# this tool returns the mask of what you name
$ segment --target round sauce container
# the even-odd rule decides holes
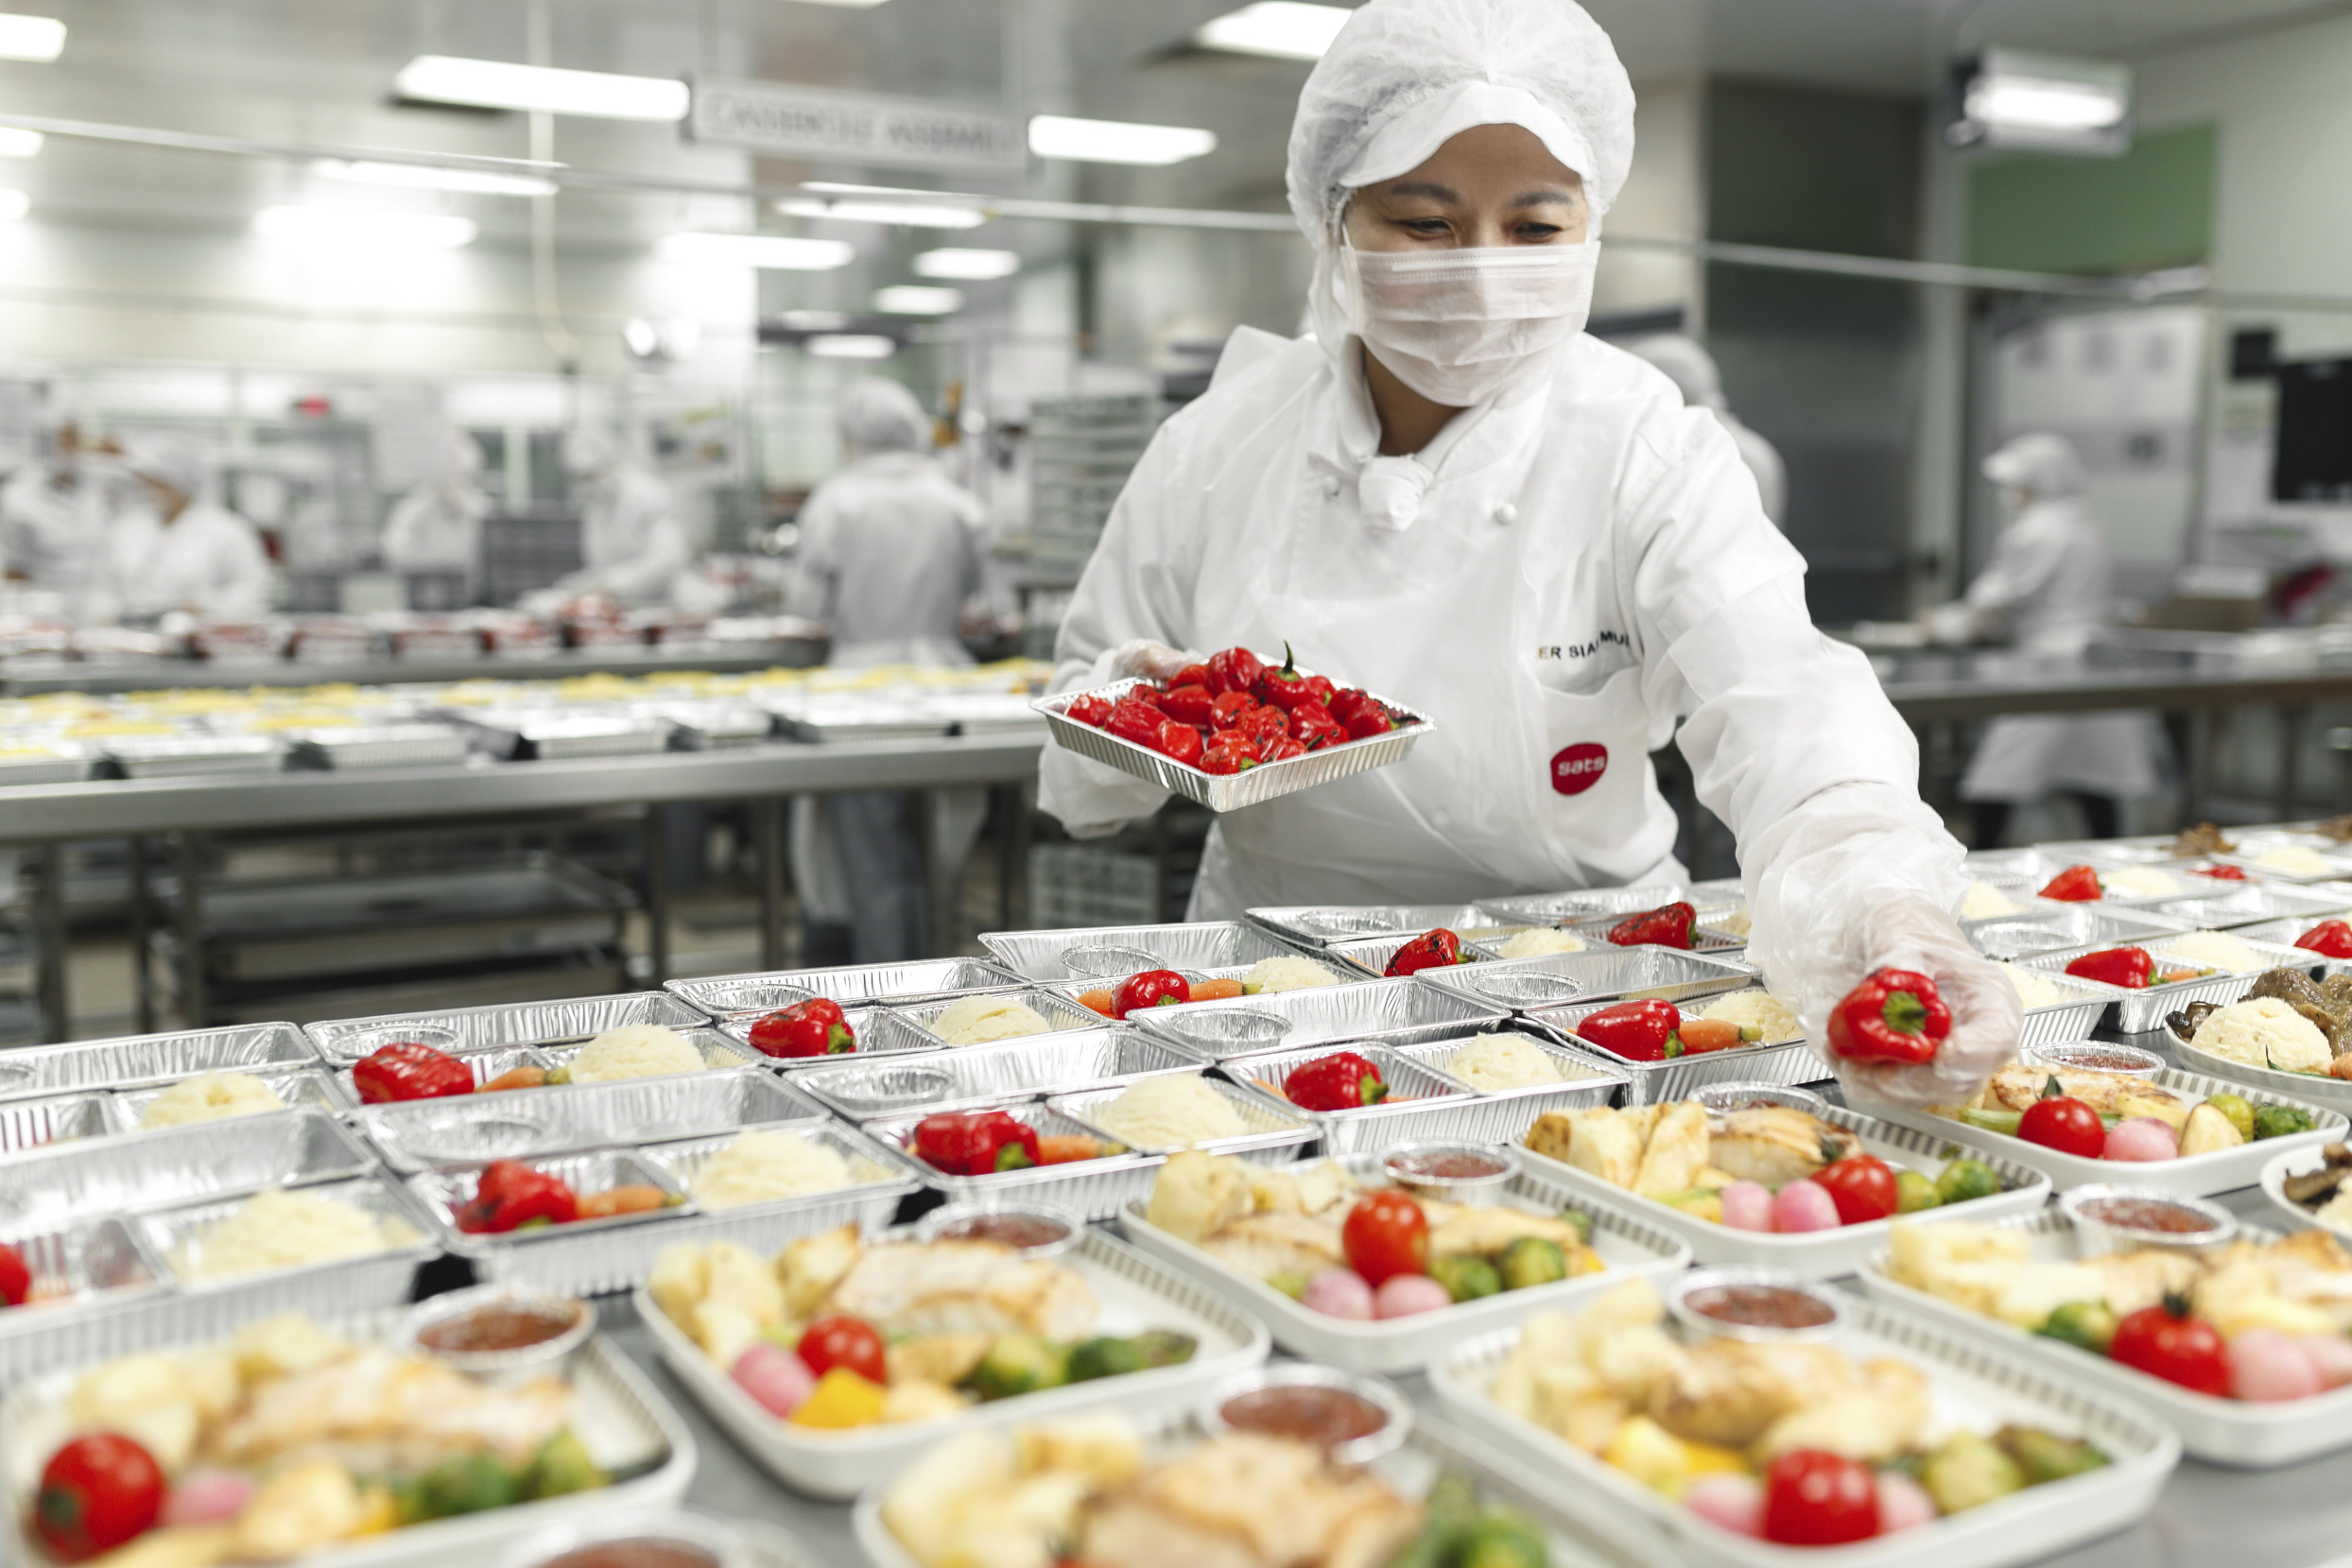
[[[1844,1330],[1848,1312],[1839,1298],[1800,1275],[1771,1268],[1721,1266],[1698,1269],[1680,1277],[1665,1288],[1669,1313],[1687,1330],[1699,1335],[1767,1343],[1809,1343],[1832,1339]]]
[[[1505,1173],[1510,1166],[1496,1156],[1462,1150],[1435,1150],[1400,1155],[1387,1163],[1391,1173],[1400,1178],[1428,1180],[1458,1180],[1489,1179]]]
[[[2106,1225],[2120,1229],[2179,1234],[2202,1233],[2217,1229],[2215,1222],[2205,1215],[2181,1205],[2153,1199],[2117,1197],[2095,1199],[2081,1206],[2083,1215]]]
[[[2226,1248],[2237,1236],[2240,1224],[2230,1212],[2210,1201],[2152,1188],[2095,1182],[2064,1193],[2059,1206],[2073,1227],[2077,1251],[2085,1258],[2141,1249],[2202,1252]]]
[[[656,1538],[639,1538],[599,1542],[566,1551],[539,1564],[537,1568],[720,1568],[719,1559],[700,1547]]]
[[[1766,1285],[1720,1285],[1690,1293],[1684,1300],[1691,1311],[1714,1321],[1733,1326],[1786,1331],[1818,1329],[1833,1322],[1837,1314],[1827,1303],[1808,1294],[1790,1289]]]
[[[1516,1156],[1508,1150],[1464,1143],[1432,1143],[1399,1146],[1384,1158],[1382,1168],[1388,1179],[1420,1198],[1467,1206],[1490,1205],[1500,1201],[1520,1168]]]
[[[934,1239],[986,1240],[1023,1249],[1057,1245],[1069,1239],[1072,1232],[1067,1223],[1046,1215],[1016,1211],[968,1214],[945,1222],[932,1232]]]
[[[1377,1404],[1340,1387],[1308,1384],[1275,1385],[1235,1395],[1219,1404],[1219,1413],[1225,1424],[1235,1430],[1299,1439],[1329,1450],[1380,1432],[1389,1422],[1388,1415]]]
[[[524,1350],[554,1340],[572,1331],[579,1320],[577,1311],[562,1317],[553,1310],[535,1307],[489,1304],[426,1325],[417,1333],[418,1342],[427,1349],[443,1353],[478,1353]]]

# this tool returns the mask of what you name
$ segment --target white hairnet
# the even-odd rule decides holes
[[[1666,374],[1678,387],[1687,406],[1722,410],[1726,406],[1717,365],[1705,349],[1691,337],[1682,334],[1664,334],[1630,342],[1623,346]]]
[[[1288,190],[1293,215],[1319,251],[1333,246],[1348,191],[1406,173],[1427,160],[1453,134],[1482,124],[1517,124],[1537,135],[1555,158],[1580,175],[1596,219],[1612,206],[1628,174],[1634,141],[1633,88],[1607,35],[1574,0],[1372,0],[1354,12],[1312,71],[1302,93],[1288,147]]]
[[[453,433],[449,455],[449,473],[455,476],[472,477],[479,475],[484,470],[485,462],[480,444],[466,433],[460,431]]]
[[[187,436],[167,435],[148,438],[138,442],[127,457],[126,467],[135,475],[170,487],[192,500],[201,496],[212,461],[201,444]]]
[[[847,384],[838,399],[836,417],[840,437],[857,454],[927,450],[932,444],[932,422],[911,392],[900,383],[877,376],[862,376]]]
[[[619,457],[618,441],[610,431],[600,426],[581,425],[569,430],[563,439],[562,460],[565,471],[576,475],[594,476],[614,466]]]
[[[2006,443],[1986,458],[1981,471],[1993,483],[2023,490],[2043,500],[2080,494],[2086,484],[2083,464],[2073,445],[2062,437],[2047,432],[2022,435]]]

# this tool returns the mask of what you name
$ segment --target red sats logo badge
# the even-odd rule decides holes
[[[1580,795],[1592,787],[1602,778],[1608,765],[1608,750],[1600,743],[1579,743],[1562,750],[1550,760],[1550,783],[1555,791],[1565,796]]]

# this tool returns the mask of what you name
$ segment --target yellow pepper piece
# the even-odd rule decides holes
[[[835,1367],[824,1373],[810,1395],[789,1417],[790,1423],[822,1429],[849,1429],[880,1422],[886,1399],[884,1388],[846,1368]]]
[[[1720,1445],[1692,1439],[1682,1439],[1687,1474],[1693,1479],[1712,1473],[1749,1473],[1750,1468],[1745,1457],[1739,1451]]]
[[[361,1486],[358,1522],[352,1533],[355,1536],[366,1536],[385,1533],[398,1526],[400,1521],[397,1496],[391,1490],[379,1484],[366,1483]]]
[[[1636,1415],[1622,1422],[1600,1456],[1611,1465],[1671,1499],[1679,1499],[1688,1486],[1689,1474],[1686,1446],[1650,1417]]]

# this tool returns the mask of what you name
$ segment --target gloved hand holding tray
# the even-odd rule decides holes
[[[1435,726],[1428,718],[1388,700],[1299,667],[1287,650],[1282,665],[1265,664],[1247,649],[1232,648],[1179,671],[1166,682],[1133,679],[1041,698],[1031,705],[1046,717],[1057,745],[1173,791],[1215,812],[1231,811],[1399,761]]]

